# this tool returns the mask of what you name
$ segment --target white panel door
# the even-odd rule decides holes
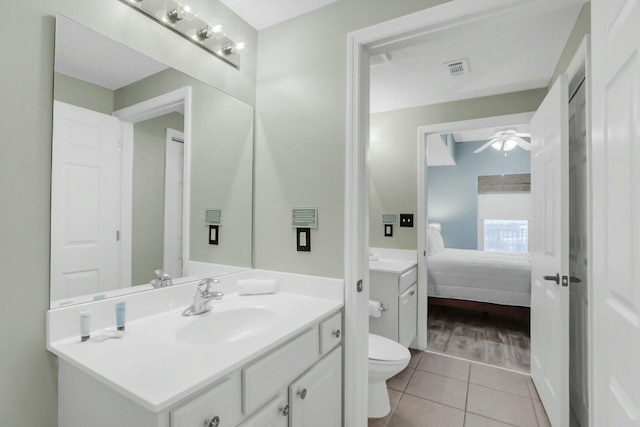
[[[184,174],[184,133],[171,129],[167,129],[165,156],[164,212],[163,269],[172,277],[183,277],[183,208]]]
[[[585,80],[573,96],[569,104],[569,158],[570,202],[569,206],[570,218],[570,242],[569,246],[570,258],[569,263],[571,276],[574,281],[570,283],[570,398],[571,408],[582,426],[588,426],[588,408],[589,404],[588,383],[588,323],[589,249],[588,245],[589,229],[587,130],[586,86]]]
[[[531,121],[532,145],[532,176],[531,191],[533,202],[532,233],[533,240],[531,257],[532,277],[531,302],[531,374],[553,427],[569,426],[569,286],[563,286],[562,276],[568,276],[568,183],[568,92],[566,75],[562,75],[555,83]]]
[[[56,101],[54,107],[52,166],[51,241],[51,299],[56,300],[119,288],[119,243],[118,238],[120,219],[120,156],[119,147],[120,125],[118,118]]]
[[[593,426],[640,426],[640,3],[636,0],[593,0],[592,5],[592,78],[593,102],[592,162],[593,180],[592,203],[593,207],[592,228],[593,296],[591,300],[593,309],[593,422]]]

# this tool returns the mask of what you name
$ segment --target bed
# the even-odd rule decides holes
[[[530,307],[531,283],[531,267],[528,254],[520,254],[446,248],[442,245],[432,245],[430,240],[427,270],[428,292],[429,297],[447,298],[514,306]]]

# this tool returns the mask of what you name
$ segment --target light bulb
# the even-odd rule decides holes
[[[501,151],[503,145],[503,141],[501,140],[499,141],[497,141],[492,144],[491,147],[498,151]]]
[[[508,140],[504,141],[504,145],[503,150],[506,151],[510,151],[514,149],[517,145],[516,141],[515,141],[511,139],[506,139]]]
[[[218,40],[222,39],[226,35],[224,29],[224,28],[220,19],[215,19],[208,25],[211,29],[212,34],[214,38]]]

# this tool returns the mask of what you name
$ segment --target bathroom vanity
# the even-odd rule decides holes
[[[115,425],[137,427],[246,426],[339,426],[342,422],[342,301],[286,292],[268,295],[240,296],[231,292],[221,301],[212,303],[212,312],[190,317],[182,316],[182,306],[143,317],[128,323],[124,339],[80,342],[76,329],[70,338],[65,331],[77,318],[77,311],[88,307],[55,310],[48,313],[48,349],[59,357],[59,425],[67,427],[111,427]],[[101,323],[103,309],[110,310],[115,302],[109,300],[93,303],[91,310]],[[165,291],[167,295],[178,292],[189,293],[168,288],[151,292],[147,296]],[[170,306],[183,299],[174,295],[167,299]],[[127,304],[128,308],[137,304],[135,295]]]
[[[384,303],[387,309],[381,313],[380,318],[370,317],[369,327],[371,333],[383,336],[398,342],[408,348],[415,338],[417,333],[417,263],[414,251],[402,251],[375,249],[380,258],[369,262],[370,276],[370,299]]]

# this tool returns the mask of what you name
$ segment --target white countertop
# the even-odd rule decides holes
[[[213,311],[209,313],[190,317],[181,316],[182,307],[127,323],[125,337],[121,339],[112,339],[99,343],[94,341],[80,342],[77,336],[50,342],[48,348],[57,356],[102,381],[151,411],[160,412],[227,374],[237,369],[258,355],[277,347],[318,321],[338,311],[344,305],[341,301],[284,292],[274,294],[253,296],[239,296],[235,293],[227,294],[223,300],[212,303]],[[219,345],[205,345],[185,344],[175,338],[177,330],[191,323],[203,319],[218,308],[222,310],[227,304],[246,304],[271,310],[278,314],[278,318],[272,327],[251,337]],[[100,333],[93,331],[92,337]]]
[[[378,260],[373,261],[369,261],[369,267],[370,271],[379,272],[391,273],[398,274],[402,273],[416,266],[418,261],[414,260],[398,259],[387,258],[378,258]]]

